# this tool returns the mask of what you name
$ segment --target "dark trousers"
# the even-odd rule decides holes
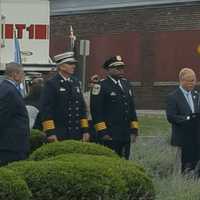
[[[0,166],[2,166],[6,165],[11,162],[15,161],[24,160],[27,158],[27,153],[21,152],[17,152],[4,150],[0,150]]]
[[[182,168],[182,173],[189,171],[194,170],[199,160],[198,155],[198,147],[195,145],[191,145],[193,146],[189,146],[191,147],[189,148],[185,146],[182,147],[182,154],[181,159],[182,165],[181,170]]]
[[[91,120],[89,120],[89,127],[90,141],[94,143],[99,143],[99,139],[96,131],[94,127],[93,121]]]
[[[103,141],[100,143],[107,147],[112,149],[113,150],[121,157],[123,157],[128,160],[130,155],[130,141],[117,141],[114,140],[110,141]]]
[[[190,132],[189,135],[191,137],[187,137],[184,142],[184,143],[181,148],[182,152],[181,160],[182,164],[182,173],[189,171],[194,170],[199,160],[199,144],[197,134],[196,136],[195,132]]]

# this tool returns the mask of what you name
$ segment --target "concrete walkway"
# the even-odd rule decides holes
[[[146,115],[160,115],[165,116],[165,110],[137,110],[137,114],[141,116]]]

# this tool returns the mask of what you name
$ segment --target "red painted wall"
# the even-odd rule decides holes
[[[88,74],[89,76],[93,74],[98,73],[102,75],[106,73],[105,72],[102,68],[102,64],[106,61],[105,60],[115,55],[121,55],[124,61],[127,65],[126,69],[125,70],[127,77],[133,80],[141,80],[140,61],[140,37],[139,33],[133,32],[132,33],[114,34],[110,35],[100,36],[91,37],[89,38],[91,43],[91,52],[89,57],[88,58]]]
[[[87,61],[88,77],[96,73],[104,76],[105,72],[101,67],[105,60],[111,56],[116,55],[121,55],[127,65],[126,72],[128,79],[135,81],[156,81],[178,81],[178,72],[183,67],[191,67],[197,74],[198,78],[200,78],[200,54],[197,53],[197,48],[200,43],[200,31],[176,31],[170,32],[168,31],[164,32],[134,32],[114,34],[96,35],[83,39],[89,39],[91,44],[90,51],[90,56],[88,56]],[[66,49],[68,43],[66,38],[51,38],[51,55],[55,55],[62,52]]]
[[[197,74],[198,78],[200,78],[200,54],[197,53],[197,48],[199,44],[200,46],[200,31],[178,31],[174,32],[158,32],[154,34],[155,40],[155,44],[154,48],[155,54],[155,59],[154,76],[154,80],[161,81],[172,81],[177,80],[178,76],[177,75],[181,68],[185,67],[189,67],[193,69]]]

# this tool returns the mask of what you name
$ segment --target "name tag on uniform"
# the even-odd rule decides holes
[[[61,91],[66,91],[66,89],[61,87],[59,90],[59,91],[63,92]]]

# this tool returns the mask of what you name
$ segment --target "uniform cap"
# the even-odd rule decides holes
[[[105,61],[104,65],[103,63],[103,68],[107,69],[112,68],[122,67],[126,66],[121,57],[122,56],[117,55],[117,56],[112,57]]]
[[[64,63],[73,64],[78,62],[74,57],[74,52],[70,51],[72,52],[65,52],[61,54],[59,54],[55,56],[54,55],[54,59],[56,63],[57,64],[59,65]]]

